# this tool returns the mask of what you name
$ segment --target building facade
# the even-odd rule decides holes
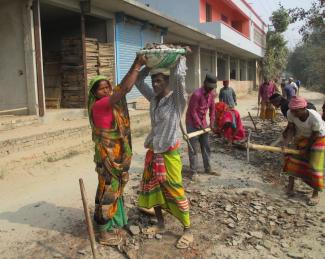
[[[257,62],[264,54],[265,25],[245,1],[205,1],[193,0],[163,1],[145,0],[141,1],[125,0],[80,0],[5,0],[0,3],[0,33],[4,36],[0,42],[0,114],[34,114],[45,116],[47,109],[70,108],[86,108],[88,80],[97,73],[107,75],[112,82],[119,83],[132,63],[137,51],[147,43],[160,42],[189,45],[192,49],[192,54],[187,57],[188,73],[186,80],[188,93],[200,86],[207,72],[215,73],[220,80],[232,79],[233,88],[244,93],[255,84],[257,84],[258,72]],[[136,101],[141,94],[134,88],[127,98],[130,103]]]
[[[244,0],[177,0],[179,1],[167,0],[162,1],[156,0],[137,0],[151,8],[158,10],[163,14],[167,14],[179,20],[188,26],[194,27],[214,38],[212,42],[210,41],[199,44],[194,44],[195,51],[200,53],[198,65],[194,70],[199,69],[199,78],[202,80],[207,72],[215,72],[220,80],[228,79],[233,80],[232,84],[240,91],[247,88],[248,81],[253,82],[254,85],[258,84],[260,79],[260,66],[259,61],[264,57],[267,26],[250,5]],[[166,40],[169,40],[168,34]]]

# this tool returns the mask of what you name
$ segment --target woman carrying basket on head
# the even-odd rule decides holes
[[[92,138],[95,144],[95,151],[94,160],[99,181],[95,201],[95,208],[94,219],[98,225],[99,233],[99,243],[106,245],[117,245],[121,243],[122,239],[122,233],[120,229],[127,224],[127,220],[123,206],[123,189],[129,178],[128,173],[132,156],[130,126],[128,113],[125,96],[131,89],[137,78],[141,67],[145,64],[146,60],[144,56],[138,56],[135,60],[129,71],[118,86],[112,88],[107,78],[101,75],[95,77],[90,81],[89,88],[88,107],[89,119],[92,130]]]

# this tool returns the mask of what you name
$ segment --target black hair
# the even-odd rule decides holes
[[[273,100],[279,97],[280,97],[282,96],[278,93],[274,93],[273,95],[269,97],[269,100]]]
[[[160,75],[162,76],[165,81],[169,82],[169,78],[170,76],[169,75],[165,75],[162,73],[157,73],[159,74],[155,74],[151,76],[152,80],[155,76],[156,77]]]

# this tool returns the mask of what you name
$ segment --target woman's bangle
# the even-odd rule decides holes
[[[140,69],[133,68],[132,70],[139,72],[140,72]]]

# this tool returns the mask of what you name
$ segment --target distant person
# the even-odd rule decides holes
[[[276,77],[272,82],[275,86],[275,92],[277,93],[281,93],[281,89],[279,83],[278,84],[278,80]]]
[[[296,83],[298,89],[297,94],[298,96],[299,94],[301,83],[301,81],[299,80],[297,80]]]
[[[286,84],[284,88],[286,98],[290,103],[291,98],[294,96],[296,96],[297,88],[296,84],[294,83],[292,78],[290,78],[288,82],[288,84]]]
[[[273,106],[277,107],[275,108],[280,108],[281,111],[284,117],[287,117],[287,112],[289,109],[289,101],[281,96],[280,94],[276,93],[269,98],[269,99]],[[313,103],[307,102],[307,109],[311,109],[316,111],[316,108]]]
[[[260,85],[258,95],[258,105],[262,105],[261,106],[260,118],[263,120],[269,120],[273,121],[275,117],[275,109],[270,102],[269,99],[275,92],[276,91],[275,86],[274,84],[270,82],[267,78],[264,78],[264,82]]]
[[[285,90],[284,89],[286,85],[286,80],[284,79],[283,78],[280,85],[281,87],[281,92],[283,97],[286,98]]]
[[[236,104],[237,106],[237,100],[235,91],[229,85],[229,80],[224,80],[223,82],[223,86],[220,91],[219,96],[219,102],[223,102],[227,104],[230,107],[235,107]]]

